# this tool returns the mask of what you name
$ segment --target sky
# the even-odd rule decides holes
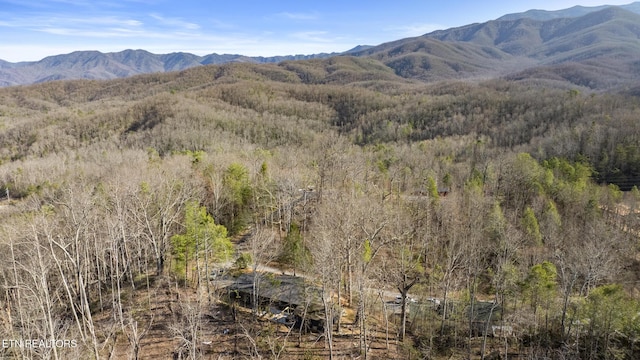
[[[0,0],[0,59],[11,62],[36,61],[51,55],[64,54],[80,50],[97,50],[103,52],[116,52],[128,49],[142,49],[158,54],[185,52],[201,55],[214,53],[265,56],[342,52],[359,45],[376,45],[386,42],[424,34],[432,31],[492,20],[506,14],[526,11],[532,9],[557,10],[575,6],[622,5],[634,1],[596,0],[537,0],[498,0],[485,2],[474,0],[448,0],[340,1],[330,0],[312,1],[302,0],[290,1],[230,0],[224,1],[170,0]]]

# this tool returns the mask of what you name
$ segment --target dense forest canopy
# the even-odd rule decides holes
[[[454,354],[475,358],[502,351],[532,358],[632,359],[640,356],[638,213],[640,202],[640,99],[626,93],[600,92],[556,81],[501,79],[423,83],[402,78],[373,59],[339,58],[262,65],[230,64],[106,81],[64,81],[0,89],[0,219],[0,284],[1,338],[77,339],[79,346],[72,349],[0,349],[8,356],[38,358],[145,356],[170,351],[197,359],[207,354],[203,342],[218,333],[215,313],[234,314],[221,328],[236,326],[235,345],[222,349],[245,357],[306,358],[352,354],[392,358],[448,358]],[[326,320],[324,347],[295,351],[306,343],[287,331],[242,315],[208,281],[212,268],[228,261],[240,272],[257,273],[259,263],[303,273],[322,290]],[[495,325],[516,329],[511,337],[486,339],[492,321],[479,321],[484,308],[500,315]],[[379,310],[384,290],[401,294],[400,317]],[[436,298],[440,310],[420,312],[406,304],[409,293],[420,301]]]

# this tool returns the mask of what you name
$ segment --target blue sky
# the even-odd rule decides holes
[[[578,5],[586,6],[627,4],[633,1],[595,0],[570,1],[556,0],[531,1],[507,0],[483,2],[475,0],[433,1],[429,0],[361,1],[335,0],[313,1],[286,1],[114,0],[0,0],[0,59],[13,62],[39,60],[46,56],[67,53],[78,50],[98,50],[104,52],[115,52],[127,49],[144,49],[155,53],[188,52],[200,55],[219,53],[268,56],[343,51],[360,44],[374,45],[411,36],[417,36],[436,30],[491,20],[508,13],[520,12],[532,9],[556,10]]]

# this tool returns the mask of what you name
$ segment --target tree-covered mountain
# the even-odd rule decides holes
[[[563,82],[595,89],[608,89],[618,86],[628,86],[639,78],[638,64],[634,59],[640,58],[639,2],[624,6],[580,7],[550,12],[533,11],[505,16],[493,21],[437,31],[419,37],[403,39],[375,46],[360,46],[343,53],[266,57],[212,54],[204,56],[182,53],[158,55],[142,50],[126,50],[121,52],[104,54],[96,51],[83,51],[48,57],[39,61],[15,63],[0,62],[0,86],[26,84],[65,79],[114,79],[139,74],[182,70],[197,66],[235,62],[260,63],[276,63],[284,61],[318,59],[341,55],[372,58],[379,61],[401,77],[423,81],[454,79],[483,79],[502,76],[514,79],[534,79],[546,82]]]
[[[508,14],[496,19],[499,20],[515,20],[525,18],[542,21],[544,21],[561,18],[579,17],[589,13],[599,11],[608,8],[610,5],[602,5],[600,6],[587,7],[585,6],[575,6],[567,9],[552,11],[534,9],[519,13]],[[640,2],[636,2],[626,5],[620,5],[619,7],[626,10],[640,14]]]
[[[426,80],[458,78],[482,78],[504,76],[514,79],[541,79],[547,81],[561,81],[597,89],[604,89],[616,86],[632,84],[639,76],[637,60],[640,56],[640,15],[617,7],[607,7],[602,10],[589,13],[580,17],[564,18],[542,21],[525,18],[510,20],[498,20],[433,32],[420,37],[399,40],[356,53],[356,55],[376,58],[395,70],[401,76]]]
[[[297,55],[268,57],[252,57],[240,55],[224,54],[212,54],[204,56],[199,56],[188,53],[154,54],[144,50],[125,50],[120,52],[110,53],[103,53],[96,51],[78,51],[68,54],[49,56],[39,61],[29,62],[12,63],[0,60],[0,86],[7,86],[37,83],[56,80],[73,79],[110,79],[121,78],[140,74],[184,70],[192,67],[213,64],[219,64],[235,62],[262,63],[271,63],[289,60],[302,60],[327,57],[337,55],[337,53],[329,54]]]

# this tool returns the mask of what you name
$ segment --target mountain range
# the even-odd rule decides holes
[[[608,7],[577,17],[565,17],[542,21],[520,16],[511,20],[497,20],[433,32],[419,37],[399,40],[354,53],[357,56],[369,56],[379,60],[396,71],[400,76],[424,80],[441,80],[455,78],[476,78],[502,76],[513,79],[532,78],[570,82],[582,86],[600,89],[625,84],[638,79],[640,67],[640,14],[617,7]]]
[[[522,13],[505,15],[495,20],[432,32],[418,37],[403,39],[375,46],[360,46],[343,53],[265,57],[251,57],[239,55],[213,54],[202,56],[187,53],[153,54],[144,50],[127,50],[115,53],[103,53],[96,51],[82,51],[47,57],[39,61],[12,63],[0,60],[0,87],[69,79],[112,79],[147,73],[177,71],[204,65],[239,62],[256,63],[277,63],[303,60],[324,59],[337,56],[363,57],[377,62],[393,71],[397,76],[418,81],[433,81],[449,79],[503,77],[514,80],[533,79],[537,81],[563,82],[594,89],[609,89],[613,87],[629,86],[640,77],[640,1],[624,6],[575,7],[557,11],[532,10]]]

